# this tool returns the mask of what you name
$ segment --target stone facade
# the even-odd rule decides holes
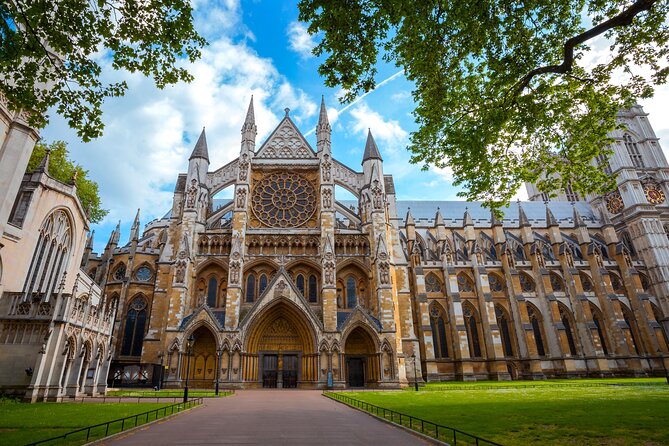
[[[661,375],[669,364],[665,323],[669,308],[659,265],[669,244],[658,215],[666,204],[641,206],[644,212],[615,216],[598,212],[599,202],[526,202],[511,206],[502,222],[495,219],[477,203],[397,201],[392,176],[384,173],[382,157],[370,132],[359,173],[334,159],[324,103],[316,131],[316,151],[309,145],[287,113],[274,131],[258,148],[252,101],[242,128],[240,157],[216,170],[210,168],[204,129],[188,162],[188,170],[177,178],[172,208],[163,218],[150,222],[140,234],[139,212],[126,246],[119,246],[119,230],[114,231],[103,254],[86,253],[84,270],[104,288],[105,301],[119,301],[115,328],[116,340],[109,382],[118,385],[184,386],[187,377],[192,387],[399,387],[415,380],[536,379],[564,376]],[[357,201],[336,201],[336,186],[355,194]],[[234,191],[233,199],[214,199],[226,187]],[[653,160],[655,166],[667,166],[663,157]],[[630,231],[631,245],[626,243],[624,231]],[[655,180],[664,188],[662,175]]]
[[[0,362],[0,392],[20,394],[33,401],[100,394],[106,392],[106,379],[111,358],[110,341],[117,302],[103,301],[100,286],[79,268],[85,251],[90,252],[92,239],[88,238],[89,224],[86,215],[76,195],[75,186],[61,183],[48,175],[48,153],[37,170],[24,176],[4,228],[0,254],[4,267],[0,272]]]

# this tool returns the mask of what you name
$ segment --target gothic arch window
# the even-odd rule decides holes
[[[577,192],[573,190],[572,184],[568,184],[566,188],[565,189],[565,193],[567,201],[571,202],[575,202],[580,200],[579,196]]]
[[[623,294],[625,291],[622,281],[619,276],[613,273],[609,273],[610,278],[611,282],[611,285],[614,291],[619,294]]]
[[[371,310],[372,309],[372,303],[367,292],[366,279],[366,275],[363,270],[355,265],[350,265],[337,272],[337,304],[338,308],[347,309],[352,309],[358,305]]]
[[[317,277],[313,274],[312,273],[309,277],[308,284],[308,298],[309,302],[313,303],[317,303],[318,301],[318,284]]]
[[[669,336],[663,325],[663,315],[659,307],[655,303],[651,303],[653,314],[656,321],[659,325],[659,329],[664,337],[665,343],[669,348]]]
[[[624,320],[628,327],[630,332],[631,339],[633,346],[634,350],[638,356],[640,353],[640,345],[639,341],[641,338],[639,328],[637,322],[632,313],[625,305],[621,303],[621,308]]]
[[[537,354],[540,356],[546,356],[543,332],[543,324],[541,318],[541,314],[538,309],[531,304],[527,302],[527,309],[528,317],[530,321],[532,328],[537,350]]]
[[[535,286],[535,282],[527,273],[521,272],[519,274],[519,281],[522,292],[534,292],[536,287]]]
[[[490,288],[493,293],[504,293],[505,289],[504,281],[500,275],[493,273],[488,275],[489,283]]]
[[[606,329],[604,324],[604,320],[601,312],[594,304],[590,303],[590,307],[593,319],[593,320],[603,353],[608,356],[608,346],[606,333]]]
[[[255,301],[256,297],[256,279],[255,275],[251,273],[247,276],[246,285],[246,302],[251,303]]]
[[[573,327],[575,327],[572,314],[566,306],[562,304],[558,304],[559,308],[559,312],[561,321],[564,327],[566,337],[568,346],[571,356],[576,356],[577,352],[573,330]]]
[[[584,292],[594,292],[594,286],[592,281],[589,276],[585,273],[582,272],[579,274],[582,286]]]
[[[354,308],[357,304],[357,297],[356,282],[355,277],[349,276],[346,282],[346,304],[347,308]]]
[[[56,287],[60,284],[63,274],[66,269],[72,242],[72,224],[69,217],[64,210],[59,209],[54,211],[46,217],[40,229],[38,239],[24,287],[24,297],[39,295],[50,296],[56,291]]]
[[[515,253],[516,260],[521,261],[525,261],[526,259],[525,252],[523,246],[517,243],[516,242]]]
[[[549,276],[550,281],[553,292],[564,292],[565,289],[563,280],[562,279],[557,273],[553,272],[551,272]]]
[[[514,357],[510,323],[510,318],[506,310],[498,303],[495,307],[495,312],[497,323],[499,327],[501,335],[504,354],[507,357]]]
[[[644,291],[648,293],[650,290],[650,282],[648,278],[645,274],[641,273],[639,273],[639,276],[642,287]]]
[[[296,278],[296,286],[297,288],[304,297],[305,295],[305,279],[303,275],[302,274],[298,274]]]
[[[473,282],[471,278],[465,273],[459,273],[457,276],[458,290],[462,293],[472,293],[476,290]]]
[[[431,293],[442,293],[442,287],[441,282],[435,273],[430,272],[426,276],[425,280],[426,292]]]
[[[121,263],[114,271],[113,275],[113,279],[117,281],[121,281],[124,280],[126,273],[126,267],[124,263]]]
[[[628,232],[626,231],[621,231],[619,237],[625,247],[628,251],[632,259],[636,259],[637,255],[637,253],[635,249],[630,236]]]
[[[482,350],[480,340],[478,314],[471,304],[465,303],[463,306],[463,313],[465,321],[465,326],[469,343],[469,352],[471,357],[476,358],[482,357]]]
[[[127,310],[124,334],[121,351],[121,355],[126,356],[140,356],[142,352],[142,347],[147,316],[147,300],[142,296],[136,296],[130,303]]]
[[[632,138],[630,134],[626,133],[623,136],[623,140],[633,166],[640,169],[645,167],[643,157],[639,149],[638,145]]]
[[[440,359],[445,359],[449,357],[449,353],[448,346],[446,326],[442,312],[437,304],[433,303],[430,308],[430,323],[433,337],[433,341],[435,358]]]
[[[268,284],[268,279],[266,274],[261,274],[259,280],[259,295],[262,295],[266,288]]]
[[[136,269],[135,274],[135,279],[138,281],[142,282],[146,282],[150,281],[153,276],[153,273],[151,269],[146,265],[141,265],[140,267]]]
[[[553,261],[555,258],[553,250],[549,244],[541,241],[540,245],[542,254],[545,260]]]
[[[211,277],[208,282],[207,295],[207,305],[212,308],[216,307],[217,299],[218,285],[216,277]]]

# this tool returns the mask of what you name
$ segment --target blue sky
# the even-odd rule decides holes
[[[412,87],[397,67],[381,64],[377,78],[378,88],[346,109],[338,102],[339,90],[326,88],[316,69],[321,61],[310,54],[315,40],[307,34],[305,25],[297,22],[297,2],[220,0],[216,1],[194,0],[196,29],[210,41],[201,60],[187,67],[196,78],[192,83],[156,89],[150,80],[138,75],[113,71],[101,60],[107,81],[127,80],[129,87],[125,97],[108,100],[103,108],[106,127],[104,136],[88,144],[83,144],[59,117],[52,113],[50,125],[41,133],[46,142],[61,139],[68,142],[72,158],[89,170],[90,177],[99,183],[103,206],[111,211],[102,223],[95,226],[95,250],[101,253],[117,221],[121,221],[121,244],[125,243],[137,209],[141,208],[141,225],[165,214],[171,207],[172,194],[177,174],[186,170],[188,157],[203,126],[206,130],[211,163],[210,170],[214,170],[238,156],[240,144],[240,130],[250,97],[254,95],[259,146],[279,122],[287,106],[293,119],[315,149],[315,135],[309,133],[316,125],[321,94],[325,99],[333,129],[332,140],[334,157],[359,171],[368,127],[372,131],[384,159],[384,171],[394,175],[398,199],[454,200],[458,191],[451,185],[448,170],[422,172],[419,166],[409,164],[409,154],[405,149],[410,134],[414,129]],[[669,94],[666,88],[659,90],[655,99],[643,104],[659,136],[669,136],[668,116],[662,105]]]

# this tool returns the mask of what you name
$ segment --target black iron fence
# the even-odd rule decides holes
[[[174,404],[131,416],[77,429],[58,436],[25,445],[30,446],[48,444],[82,444],[109,436],[167,416],[184,410],[202,404],[204,398],[200,397],[191,399],[187,402]]]
[[[325,396],[348,405],[365,411],[391,422],[421,433],[437,440],[447,442],[452,446],[461,445],[485,445],[502,446],[501,444],[464,432],[460,430],[426,420],[410,415],[399,412],[362,401],[337,392],[324,392]]]

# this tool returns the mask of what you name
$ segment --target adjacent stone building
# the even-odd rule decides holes
[[[104,290],[104,302],[119,302],[109,383],[116,385],[159,385],[180,388],[188,378],[191,387],[398,387],[414,380],[539,379],[562,376],[664,375],[669,364],[667,341],[669,290],[666,185],[669,167],[644,113],[639,106],[621,114],[629,130],[616,136],[615,153],[607,168],[619,171],[619,190],[606,197],[587,197],[587,202],[567,193],[558,200],[541,204],[541,196],[530,186],[531,201],[512,205],[500,222],[478,203],[397,200],[392,176],[385,172],[382,156],[370,132],[359,172],[334,158],[325,106],[321,106],[314,151],[287,113],[269,137],[258,146],[252,101],[243,126],[239,157],[223,167],[210,166],[204,129],[188,161],[188,169],[176,181],[172,210],[140,231],[139,211],[126,246],[119,246],[119,228],[113,232],[102,255],[86,252],[84,269]],[[356,201],[336,200],[339,187],[355,195]],[[234,190],[233,199],[221,200],[213,198],[226,187]]]

